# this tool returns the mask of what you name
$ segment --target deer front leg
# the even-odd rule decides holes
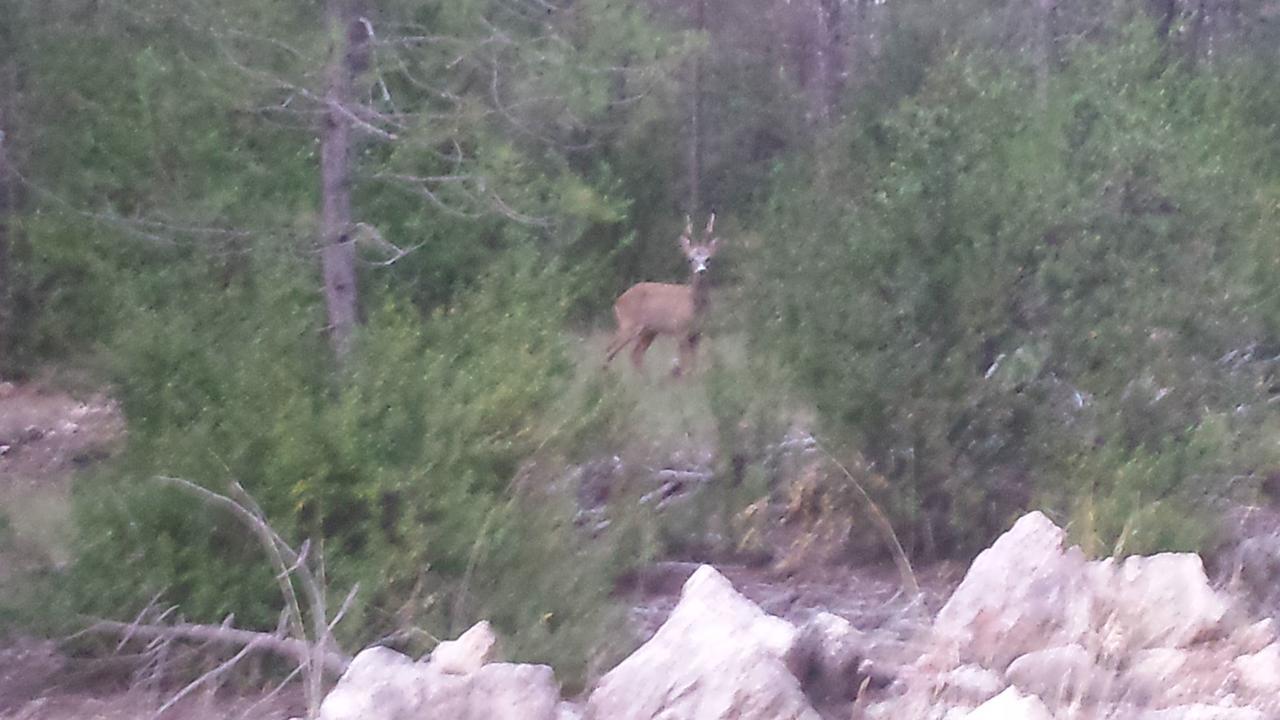
[[[701,336],[697,333],[692,333],[681,339],[679,346],[679,361],[672,373],[674,377],[680,377],[686,372],[692,372],[694,368],[696,359],[696,351]]]

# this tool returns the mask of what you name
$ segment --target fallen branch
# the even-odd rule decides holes
[[[358,592],[358,585],[353,587],[332,619],[328,613],[322,551],[312,554],[309,540],[298,549],[291,547],[269,523],[265,514],[252,497],[237,483],[231,482],[227,496],[180,478],[156,477],[156,481],[185,492],[210,506],[228,511],[246,526],[260,542],[270,561],[284,604],[279,627],[274,633],[246,630],[232,627],[232,615],[220,626],[183,623],[168,625],[155,621],[144,623],[157,597],[131,622],[97,620],[81,633],[101,633],[118,635],[122,638],[118,650],[131,640],[145,641],[156,658],[151,664],[159,667],[165,664],[164,655],[172,643],[179,640],[238,647],[237,653],[187,686],[162,707],[162,711],[170,708],[197,687],[220,676],[245,657],[255,652],[266,652],[295,661],[298,669],[289,676],[302,675],[308,705],[307,718],[316,718],[322,701],[325,675],[341,675],[352,659],[338,648],[333,637],[333,628],[349,613]],[[173,611],[170,607],[159,619]]]
[[[256,650],[284,657],[305,664],[315,653],[311,644],[301,640],[270,633],[223,626],[184,623],[171,625],[138,624],[107,620],[97,620],[82,632],[126,636],[142,640],[186,640],[240,647],[252,647]],[[344,672],[351,660],[350,656],[331,650],[327,650],[319,656],[321,668],[336,676]]]

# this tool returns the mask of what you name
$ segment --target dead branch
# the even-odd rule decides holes
[[[258,504],[237,482],[230,483],[230,496],[220,494],[181,478],[157,477],[157,481],[184,491],[211,506],[229,511],[252,531],[266,551],[272,565],[285,605],[277,633],[266,633],[234,628],[230,618],[220,626],[185,624],[164,625],[142,623],[146,610],[130,623],[102,620],[96,622],[84,632],[112,633],[150,642],[161,652],[176,640],[240,646],[241,651],[229,661],[202,676],[172,699],[166,708],[200,684],[214,678],[254,651],[269,652],[295,660],[304,682],[308,705],[308,717],[316,717],[323,695],[324,675],[342,673],[351,659],[333,643],[332,629],[346,615],[359,589],[354,587],[331,622],[327,615],[322,556],[315,561],[320,569],[320,578],[311,570],[309,543],[296,551],[272,528]]]
[[[170,625],[137,624],[108,620],[98,620],[85,629],[86,633],[117,635],[128,635],[138,640],[159,641],[187,640],[227,646],[252,647],[256,650],[283,657],[302,663],[306,662],[313,650],[309,642],[275,634],[231,627],[185,623]],[[351,657],[334,650],[326,650],[322,655],[320,665],[325,671],[339,676],[350,663]]]

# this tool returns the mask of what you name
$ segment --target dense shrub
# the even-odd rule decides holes
[[[346,635],[359,643],[416,624],[445,637],[481,617],[492,619],[510,639],[508,650],[518,658],[563,659],[571,677],[607,616],[608,571],[602,551],[584,548],[571,523],[572,515],[544,485],[554,477],[535,463],[569,451],[591,421],[593,394],[579,392],[573,405],[562,399],[570,371],[560,327],[567,303],[562,275],[534,268],[534,255],[519,255],[427,320],[396,302],[372,311],[357,354],[336,376],[330,375],[318,319],[283,281],[229,306],[193,305],[141,314],[121,337],[120,394],[131,432],[127,452],[108,472],[78,485],[77,509],[80,545],[73,583],[86,609],[120,615],[157,593],[196,620],[217,621],[232,611],[243,626],[274,627],[279,600],[261,551],[233,519],[149,481],[156,474],[181,476],[216,489],[235,478],[262,504],[272,523],[288,537],[309,538],[324,555],[335,595],[359,580],[365,590]]]
[[[1245,424],[1233,422],[1233,433],[1209,432],[1205,423],[1257,403],[1256,383],[1269,369],[1254,361],[1219,362],[1268,338],[1250,260],[1274,262],[1275,248],[1260,243],[1275,215],[1275,196],[1259,192],[1262,168],[1251,158],[1252,130],[1239,121],[1238,87],[1215,78],[1191,76],[1164,61],[1158,45],[1142,22],[1078,50],[1052,85],[1047,107],[1039,107],[1027,79],[985,53],[957,53],[936,67],[922,89],[880,122],[847,126],[812,181],[803,169],[780,172],[763,235],[787,240],[754,248],[757,345],[785,358],[832,432],[848,435],[890,483],[882,498],[918,553],[937,554],[974,549],[1035,501],[1067,515],[1086,501],[1110,519],[1090,525],[1100,545],[1134,550],[1193,545],[1193,538],[1149,526],[1175,524],[1236,471],[1249,468],[1258,453]],[[1123,543],[1136,525],[1147,541]]]

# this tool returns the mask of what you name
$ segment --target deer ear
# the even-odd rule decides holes
[[[687,214],[686,219],[686,225],[679,239],[679,242],[682,248],[686,253],[690,251],[692,242],[691,237],[693,233],[693,228],[691,219]]]

